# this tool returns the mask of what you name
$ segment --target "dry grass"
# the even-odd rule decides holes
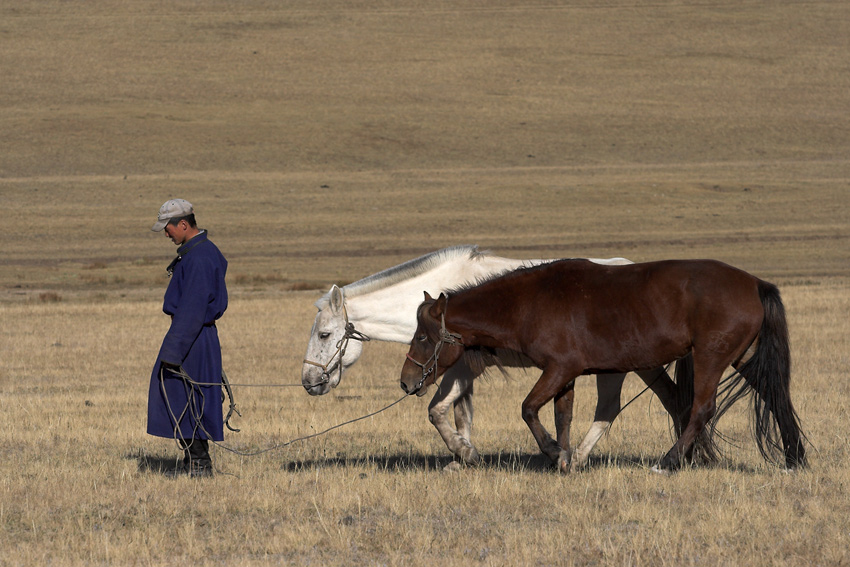
[[[487,464],[449,474],[439,469],[451,459],[427,420],[425,399],[407,399],[383,413],[308,441],[247,458],[220,448],[213,452],[220,475],[209,481],[170,480],[156,471],[172,465],[177,450],[168,442],[143,435],[148,371],[166,323],[153,301],[58,304],[2,304],[2,320],[18,322],[2,332],[2,383],[0,521],[7,547],[4,563],[25,565],[48,562],[128,564],[202,563],[243,565],[293,563],[335,565],[406,564],[580,565],[589,564],[723,565],[836,564],[845,559],[849,533],[841,519],[849,513],[846,489],[850,447],[842,426],[847,404],[847,342],[850,295],[846,282],[787,286],[783,291],[789,311],[795,355],[794,397],[812,446],[811,470],[790,476],[762,462],[751,439],[744,406],[726,418],[722,428],[734,444],[723,447],[727,459],[716,468],[686,470],[666,479],[647,470],[671,443],[667,419],[660,405],[644,394],[628,409],[595,451],[590,470],[576,476],[560,478],[541,457],[519,414],[519,404],[535,376],[518,373],[508,380],[496,377],[477,385],[475,438]],[[227,370],[234,383],[269,384],[269,388],[236,387],[242,433],[227,435],[226,446],[246,453],[265,449],[381,408],[401,396],[396,383],[404,346],[372,343],[338,389],[326,397],[309,398],[297,384],[315,293],[291,292],[277,296],[236,301],[221,323]],[[579,384],[575,435],[582,434],[589,424],[595,393],[587,379]],[[624,400],[640,393],[639,380],[628,380]]]
[[[5,214],[0,291],[0,565],[64,564],[533,565],[846,565],[850,454],[846,430],[850,280],[850,84],[846,2],[561,3],[498,1],[487,4],[323,0],[298,9],[267,1],[73,3],[46,0],[0,5],[0,204]],[[148,375],[167,322],[158,312],[172,245],[149,231],[157,206],[173,195],[188,198],[230,261],[231,306],[220,325],[226,368],[233,382],[268,385],[236,388],[243,432],[227,435],[227,446],[244,453],[269,448],[386,406],[402,395],[396,383],[404,346],[374,343],[331,396],[310,398],[296,385],[317,296],[332,283],[345,283],[442,246],[471,242],[513,257],[624,256],[637,260],[687,256],[720,258],[780,284],[789,313],[794,361],[793,395],[812,445],[812,470],[789,476],[762,462],[749,435],[744,407],[726,417],[723,428],[733,442],[722,465],[661,478],[646,470],[672,443],[664,411],[645,394],[632,405],[598,446],[589,470],[574,477],[558,477],[539,455],[518,411],[534,375],[489,380],[476,386],[476,441],[486,465],[444,474],[449,456],[427,419],[424,399],[407,399],[385,412],[311,440],[249,457],[218,448],[214,455],[220,474],[210,481],[169,480],[157,471],[174,463],[175,446],[144,434]],[[575,437],[588,427],[595,395],[589,379],[579,384]],[[631,379],[623,399],[638,395],[639,382]]]

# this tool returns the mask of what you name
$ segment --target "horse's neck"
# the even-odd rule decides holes
[[[527,330],[524,325],[515,326],[509,313],[496,316],[501,310],[494,310],[493,306],[499,304],[505,295],[498,290],[488,286],[471,294],[461,293],[450,296],[446,305],[443,324],[449,332],[459,334],[465,347],[484,347],[517,351],[521,351],[518,330]]]
[[[435,297],[443,291],[488,278],[519,267],[539,263],[539,260],[520,260],[488,256],[480,256],[473,259],[466,259],[448,262],[429,271],[379,290],[346,298],[346,305],[349,319],[357,329],[375,340],[409,343],[416,329],[416,316],[417,308],[424,299],[424,291]]]

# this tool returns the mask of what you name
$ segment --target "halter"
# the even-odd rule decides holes
[[[441,316],[441,328],[439,334],[439,339],[435,346],[433,354],[423,364],[416,360],[407,352],[406,358],[418,366],[422,369],[422,378],[413,391],[418,392],[423,386],[425,381],[431,373],[436,371],[438,364],[438,359],[443,346],[447,344],[463,346],[462,335],[448,331],[445,325],[445,308]]]
[[[336,345],[336,350],[332,355],[329,361],[325,364],[309,360],[305,358],[302,363],[316,366],[322,369],[321,382],[308,387],[310,389],[329,382],[331,373],[339,366],[340,378],[341,381],[343,371],[342,360],[345,354],[349,341],[352,339],[363,342],[369,342],[371,338],[355,329],[354,325],[349,321],[344,302],[343,305],[343,313],[345,320],[345,329],[343,335]],[[333,362],[339,357],[336,363]]]

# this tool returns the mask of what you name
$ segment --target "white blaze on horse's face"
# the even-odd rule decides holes
[[[362,343],[356,340],[344,341],[347,319],[346,319],[343,294],[340,288],[333,285],[327,305],[320,307],[315,319],[302,368],[302,384],[310,395],[324,395],[339,384],[343,370],[358,360],[362,352]]]

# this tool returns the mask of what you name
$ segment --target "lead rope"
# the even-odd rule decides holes
[[[359,421],[372,417],[389,409],[409,396],[405,395],[384,407],[362,416],[345,421],[318,432],[295,438],[283,443],[277,444],[267,448],[251,452],[240,451],[213,440],[211,435],[202,424],[203,412],[203,391],[195,386],[220,384],[195,382],[181,366],[174,370],[169,370],[173,375],[180,378],[188,389],[187,394],[187,403],[181,412],[179,418],[175,414],[164,386],[164,368],[160,369],[161,392],[165,401],[170,416],[175,424],[174,431],[175,438],[181,438],[179,424],[189,411],[194,423],[193,436],[199,430],[205,433],[209,441],[219,448],[237,455],[246,457],[255,456],[268,452],[286,447],[294,443],[314,438],[328,433],[334,430]],[[194,403],[196,390],[201,397],[200,415],[197,405]],[[231,397],[231,407],[241,418],[241,413],[237,411]],[[223,382],[227,378],[223,374]],[[233,431],[241,431],[228,427]]]
[[[389,409],[408,397],[409,396],[405,395],[397,400],[382,408],[362,416],[331,426],[324,430],[315,433],[292,439],[286,442],[253,452],[243,452],[226,446],[218,442],[212,441],[215,445],[225,450],[240,456],[256,456],[264,453],[283,448],[294,443],[311,439],[328,433],[334,430],[359,421],[372,417]]]

